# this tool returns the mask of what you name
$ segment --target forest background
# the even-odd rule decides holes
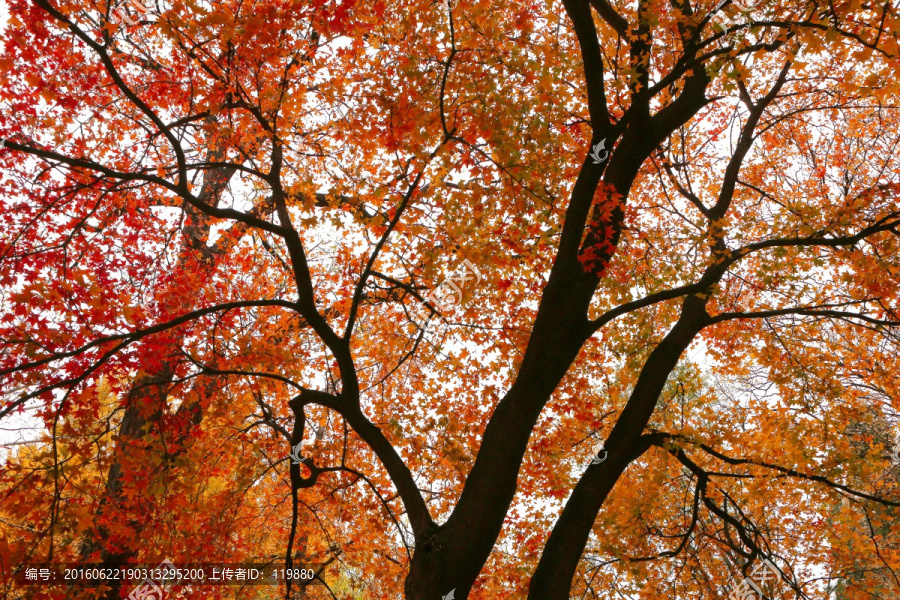
[[[28,562],[251,562],[260,558],[316,568],[310,585],[173,588],[171,598],[561,599],[584,598],[876,599],[900,597],[900,401],[898,352],[900,8],[892,1],[511,0],[316,0],[204,1],[7,0],[0,73],[0,428],[6,438],[0,482],[0,555],[3,598],[117,598],[135,594],[131,584],[105,589],[21,586],[12,581]]]

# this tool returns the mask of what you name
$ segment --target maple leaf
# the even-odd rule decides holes
[[[365,598],[602,598],[670,590],[685,600],[720,596],[753,576],[766,576],[766,593],[843,600],[898,597],[896,439],[900,241],[897,82],[897,15],[853,1],[806,12],[787,2],[669,6],[619,2],[475,3],[331,2],[171,3],[150,18],[115,24],[117,6],[36,2],[10,4],[0,76],[0,288],[0,430],[10,437],[0,473],[0,553],[5,564],[95,559],[110,567],[150,559],[163,546],[176,563],[278,557],[286,570],[314,563],[318,587],[288,580],[272,594]],[[95,597],[98,590],[50,588],[47,597]],[[451,308],[421,327],[435,302]],[[111,600],[128,594],[118,583],[100,594]],[[222,590],[205,585],[197,597],[219,598]],[[300,453],[304,441],[315,444],[315,462]],[[799,577],[807,571],[830,573],[828,580]]]

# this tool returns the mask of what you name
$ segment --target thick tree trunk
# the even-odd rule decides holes
[[[164,407],[167,400],[167,389],[172,380],[172,371],[166,363],[163,371],[157,375],[149,374],[143,375],[136,380],[128,397],[126,408],[120,428],[120,441],[117,445],[117,453],[126,452],[128,445],[145,437],[148,423],[159,419],[161,415],[160,407]],[[122,494],[124,469],[122,462],[117,456],[111,465],[108,472],[105,497],[101,500],[96,520],[114,522],[129,512],[120,509],[119,505]],[[107,546],[111,540],[111,533],[106,526],[99,525],[92,539],[85,540],[81,552],[83,561],[99,550],[103,567],[112,568],[126,563],[134,556],[134,552],[126,547],[119,550],[109,550]],[[119,599],[120,581],[112,580],[112,587],[105,597],[109,600]],[[154,407],[152,414],[148,414],[148,407]]]
[[[466,598],[493,547],[515,493],[519,467],[542,408],[565,374],[589,334],[586,313],[593,286],[582,273],[561,273],[560,268],[548,284],[517,380],[497,406],[486,428],[481,447],[457,506],[445,524],[431,528],[417,542],[405,588],[407,600],[429,600],[445,597],[452,589],[456,599]],[[560,285],[568,279],[569,285]]]
[[[528,600],[567,600],[576,570],[600,507],[627,466],[649,448],[649,443],[641,438],[669,375],[674,369],[680,357],[700,330],[708,323],[709,317],[704,308],[705,301],[690,295],[684,302],[681,318],[669,333],[651,353],[640,374],[631,396],[605,444],[608,455],[607,461],[589,467],[574,489],[552,531],[530,584]]]
[[[159,372],[143,374],[134,381],[128,396],[116,446],[116,456],[108,471],[104,497],[100,502],[95,520],[96,528],[82,543],[81,556],[83,561],[99,550],[104,567],[114,567],[126,563],[135,556],[136,551],[125,544],[112,540],[109,529],[101,524],[105,520],[114,521],[121,518],[124,513],[117,508],[122,496],[125,469],[120,458],[132,446],[139,443],[152,433],[153,427],[148,425],[161,419],[168,403],[168,394],[175,370],[175,359],[165,359]],[[210,219],[192,206],[185,205],[186,222],[183,229],[184,243],[175,272],[189,271],[200,276],[201,281],[212,276],[215,266],[215,255],[223,250],[209,247]],[[216,168],[207,173],[199,198],[214,205],[235,171],[231,168]],[[202,407],[194,402],[179,406],[178,414],[183,416],[189,428],[198,426],[203,417]],[[169,442],[168,455],[172,459],[183,451],[182,442],[189,432],[183,431]],[[105,597],[109,600],[119,599],[119,586],[117,582]],[[215,150],[208,155],[211,161],[223,160],[224,152]],[[131,523],[139,530],[141,526]],[[173,356],[177,349],[173,347]]]

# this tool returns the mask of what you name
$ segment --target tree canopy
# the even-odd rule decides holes
[[[737,598],[852,600],[900,597],[900,206],[900,10],[894,1],[875,1],[515,0],[204,0],[8,0],[0,70],[0,428],[29,432],[7,446],[0,475],[0,551],[4,598],[121,598],[129,588],[20,587],[9,578],[26,563],[251,562],[261,557],[317,569],[313,583],[277,587],[172,589],[170,598],[492,599]]]

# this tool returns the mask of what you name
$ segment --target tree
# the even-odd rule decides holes
[[[848,425],[897,422],[898,232],[898,11],[891,3],[825,2],[756,4],[585,0],[554,2],[180,2],[120,6],[76,0],[12,1],[2,64],[3,337],[1,418],[32,410],[46,427],[44,480],[38,486],[12,457],[2,482],[6,565],[30,559],[102,561],[111,566],[164,553],[173,560],[237,561],[265,555],[320,565],[306,595],[424,598],[721,597],[734,592],[766,564],[778,573],[766,594],[824,599],[837,584],[844,599],[900,592],[896,473],[885,440],[864,432],[865,453],[845,435]],[[119,409],[103,412],[104,394],[114,394]]]

